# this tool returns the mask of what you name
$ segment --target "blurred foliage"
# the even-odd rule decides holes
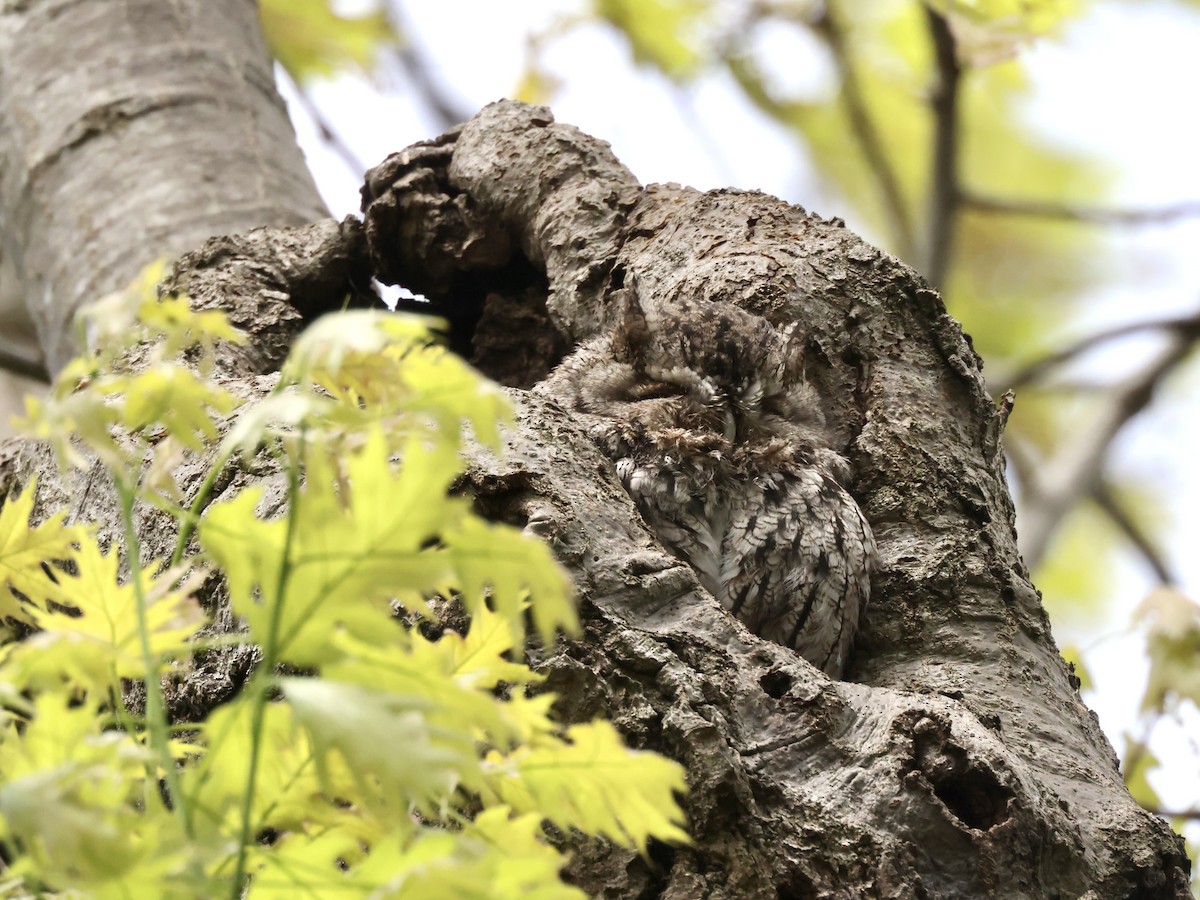
[[[260,16],[269,50],[298,85],[348,68],[369,74],[383,48],[396,45],[397,36],[385,12],[379,4],[373,4],[363,13],[354,16],[339,14],[337,5],[325,0],[260,0]]]
[[[206,377],[215,343],[242,340],[221,312],[192,312],[185,297],[156,295],[153,280],[161,268],[83,313],[97,341],[59,376],[47,400],[30,400],[24,427],[52,443],[61,464],[95,472],[89,452],[106,468],[118,496],[125,541],[38,511],[36,481],[0,500],[0,616],[12,625],[0,646],[0,836],[4,897],[230,897],[583,898],[559,873],[568,858],[548,841],[544,827],[596,835],[646,854],[649,841],[688,842],[676,794],[685,790],[683,766],[655,754],[628,749],[609,722],[558,723],[542,676],[522,661],[528,621],[544,647],[579,625],[569,580],[544,542],[513,527],[484,521],[450,485],[464,473],[467,432],[494,454],[503,452],[498,426],[513,415],[501,391],[436,342],[425,319],[377,311],[326,316],[295,340],[274,391],[243,403]],[[225,640],[254,646],[258,664],[234,694],[196,722],[169,718],[161,678],[187,679],[200,653]],[[172,565],[148,559],[133,518],[136,501],[174,516],[179,531]],[[213,639],[210,617],[193,594],[216,572],[242,629]],[[213,497],[218,477],[231,478],[242,462],[277,474]],[[471,620],[463,635],[437,616],[433,597],[455,600]],[[175,476],[208,472],[189,508]]]

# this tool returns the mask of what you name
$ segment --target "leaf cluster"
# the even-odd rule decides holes
[[[125,550],[101,551],[95,527],[65,524],[62,512],[35,523],[35,484],[0,506],[0,613],[13,626],[0,652],[0,850],[6,863],[3,896],[182,897],[581,897],[559,877],[564,858],[542,835],[545,821],[645,850],[649,838],[686,841],[674,792],[684,790],[682,767],[656,755],[627,749],[611,725],[599,721],[563,728],[552,718],[553,695],[535,691],[541,677],[522,661],[527,620],[545,643],[578,629],[569,582],[543,543],[481,519],[448,489],[463,467],[459,451],[468,434],[498,452],[507,405],[501,392],[432,340],[427,321],[364,311],[323,318],[297,341],[274,393],[244,405],[205,373],[215,341],[239,339],[221,315],[192,313],[183,298],[154,298],[152,273],[91,321],[124,323],[91,336],[97,350],[68,368],[45,403],[31,403],[25,427],[51,443],[68,466],[95,454],[111,471],[125,514]],[[246,642],[259,648],[262,660],[242,691],[199,722],[168,722],[160,682],[206,644],[196,637],[208,620],[193,595],[212,569],[222,575]],[[181,527],[174,560],[143,563],[131,512],[139,501],[172,511]],[[212,501],[215,471],[265,456],[286,484],[285,502],[270,501],[258,485]],[[211,461],[211,475],[187,507],[159,456],[171,441]],[[459,601],[471,620],[466,634],[416,627],[434,618],[434,595]],[[130,681],[144,683],[145,710],[128,705]],[[193,533],[201,551],[185,553]]]

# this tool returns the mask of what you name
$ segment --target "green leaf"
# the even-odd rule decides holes
[[[260,734],[261,747],[251,803],[252,832],[257,834],[265,828],[286,829],[328,824],[337,820],[337,813],[330,805],[335,797],[346,801],[355,800],[354,781],[336,767],[329,767],[322,782],[305,732],[297,727],[290,705],[271,701],[262,708]],[[214,710],[198,728],[197,746],[203,750],[198,759],[181,770],[182,789],[199,834],[218,843],[239,832],[242,800],[249,789],[255,703],[248,692]]]
[[[1171,703],[1187,699],[1200,707],[1200,605],[1173,588],[1159,587],[1150,593],[1139,605],[1133,618],[1147,628],[1147,652],[1150,662],[1150,670],[1142,704],[1142,710],[1165,711]]]
[[[525,609],[530,606],[535,627],[544,642],[551,643],[558,628],[572,634],[579,628],[570,581],[554,559],[548,546],[509,527],[493,525],[477,517],[462,518],[454,530],[445,532],[446,547],[460,581],[465,603],[473,615],[483,608],[483,599],[487,597],[496,613],[504,618],[512,632],[523,640]]]
[[[141,785],[147,758],[146,751],[129,736],[118,732],[103,732],[96,708],[89,704],[72,705],[66,693],[42,695],[35,700],[36,714],[18,731],[10,724],[0,745],[0,770],[5,774],[0,786],[0,833],[7,842],[18,841],[24,850],[20,867],[44,881],[63,884],[99,882],[120,877],[148,852],[133,801]]]
[[[47,601],[61,602],[62,593],[55,579],[42,565],[73,558],[77,546],[89,534],[83,526],[64,526],[65,512],[56,513],[38,526],[31,527],[29,521],[33,510],[36,493],[36,481],[32,481],[25,490],[6,499],[0,507],[0,616],[31,623],[33,608],[45,608]],[[13,591],[19,592],[32,605],[28,608]]]
[[[185,366],[175,363],[161,362],[146,369],[124,383],[125,393],[120,421],[131,433],[153,426],[160,426],[190,449],[199,452],[215,439],[218,431],[212,413],[226,414],[235,408],[239,402],[233,394],[201,378]]]
[[[403,816],[413,804],[432,810],[447,802],[462,780],[477,781],[473,774],[479,765],[470,734],[455,730],[433,728],[427,715],[435,708],[423,698],[323,679],[286,678],[280,681],[286,698],[311,740],[319,773],[326,774],[333,754],[360,783],[360,794],[393,811],[390,817]],[[372,789],[369,782],[378,779],[379,789]]]
[[[271,854],[261,854],[261,866],[247,896],[253,900],[288,900],[304,889],[318,892],[322,898],[401,897],[410,900],[581,900],[585,895],[576,888],[563,884],[558,873],[566,858],[540,838],[540,817],[534,814],[513,817],[507,809],[500,807],[486,810],[454,832],[428,827],[418,828],[411,837],[394,833],[373,835],[359,842],[347,839],[346,832],[314,831],[284,836]]]
[[[535,745],[518,748],[506,756],[494,751],[488,755],[484,779],[502,801],[519,811],[538,811],[561,828],[576,828],[588,834],[602,835],[619,844],[638,848],[644,854],[648,838],[685,843],[690,840],[682,827],[683,813],[672,794],[685,791],[684,769],[679,764],[655,754],[626,749],[612,724],[597,721],[569,727],[564,741],[544,740]]]
[[[92,656],[96,665],[102,661],[108,677],[101,682],[82,685],[94,690],[102,687],[120,691],[120,679],[141,679],[147,673],[142,652],[136,590],[132,584],[121,585],[119,581],[119,560],[116,551],[105,555],[89,535],[82,542],[75,556],[77,572],[58,574],[60,595],[56,603],[69,609],[37,610],[33,612],[34,623],[46,634],[42,639],[58,637],[70,639],[77,653]],[[153,563],[141,570],[142,591],[145,598],[148,641],[152,652],[159,657],[178,654],[206,620],[190,594],[204,579],[206,572],[198,571],[179,587],[173,587],[183,571],[169,570],[156,575]]]
[[[297,82],[301,83],[348,69],[371,70],[380,51],[398,42],[385,13],[377,10],[355,17],[339,15],[326,0],[262,0],[259,7],[262,26],[271,53]]]

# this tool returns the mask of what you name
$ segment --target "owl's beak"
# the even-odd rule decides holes
[[[733,412],[730,408],[726,407],[724,415],[725,423],[724,435],[726,440],[732,443],[735,439],[737,434],[736,421]]]

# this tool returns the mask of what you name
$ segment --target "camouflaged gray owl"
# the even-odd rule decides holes
[[[761,318],[724,302],[679,301],[663,307],[638,304],[635,288],[626,287],[618,301],[618,323],[610,333],[584,343],[555,370],[539,390],[598,419],[592,435],[615,462],[619,478],[664,546],[694,568],[705,587],[755,633],[791,648],[833,677],[841,677],[868,596],[875,551],[873,535],[858,505],[844,487],[850,474],[847,461],[830,447],[817,399],[803,377],[800,342]]]

